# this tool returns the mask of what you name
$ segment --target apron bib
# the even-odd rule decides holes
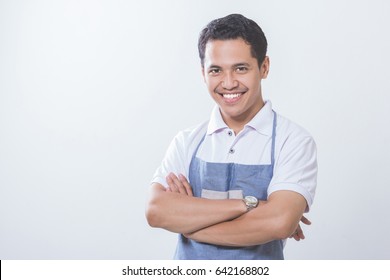
[[[196,157],[198,151],[205,138],[205,135],[198,145],[192,157],[189,170],[189,182],[192,187],[194,196],[212,199],[241,199],[245,196],[254,196],[261,200],[267,200],[267,190],[273,175],[276,120],[276,113],[274,112],[271,155],[271,164],[267,165],[250,165],[231,163],[216,163],[204,161]],[[180,234],[174,258],[179,259],[241,259],[245,260],[256,259],[261,259],[265,260],[274,259],[283,259],[283,240],[275,240],[265,244],[245,247],[238,247],[222,246],[196,242],[181,235]]]

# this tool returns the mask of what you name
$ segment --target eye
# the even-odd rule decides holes
[[[217,74],[221,73],[221,69],[217,68],[211,68],[208,73],[211,75],[219,75]]]
[[[246,73],[248,71],[248,67],[244,66],[240,66],[236,67],[236,72],[239,73]]]

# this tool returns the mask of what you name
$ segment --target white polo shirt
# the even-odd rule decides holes
[[[152,181],[168,187],[165,178],[169,173],[182,174],[188,178],[189,168],[193,154],[204,135],[206,136],[198,151],[197,157],[208,162],[246,164],[250,165],[271,164],[271,152],[273,121],[272,103],[267,100],[264,106],[248,124],[236,135],[224,122],[217,106],[213,109],[210,120],[194,127],[184,130],[177,134],[171,143],[161,164],[155,173]],[[272,193],[279,190],[290,190],[301,194],[306,199],[308,207],[305,211],[308,211],[314,199],[317,177],[316,145],[310,134],[300,126],[277,114],[276,138],[275,143],[275,161],[273,177],[268,188],[268,196]]]

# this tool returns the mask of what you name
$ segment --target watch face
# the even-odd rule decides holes
[[[256,197],[252,196],[247,196],[245,197],[246,203],[249,207],[256,207],[258,203],[258,201]]]

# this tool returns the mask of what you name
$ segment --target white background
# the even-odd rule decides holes
[[[0,259],[171,259],[177,235],[147,226],[144,214],[150,180],[173,136],[180,130],[206,120],[213,105],[201,78],[197,47],[198,33],[211,20],[232,13],[241,13],[259,23],[268,38],[272,72],[263,84],[264,98],[272,100],[275,110],[305,127],[315,138],[318,146],[319,174],[317,195],[309,217],[314,224],[304,228],[307,238],[302,242],[288,241],[285,251],[286,259],[390,259],[389,176],[390,167],[389,128],[390,3],[384,0],[350,1],[212,1],[208,0],[176,1],[91,1],[44,1],[0,0]]]

